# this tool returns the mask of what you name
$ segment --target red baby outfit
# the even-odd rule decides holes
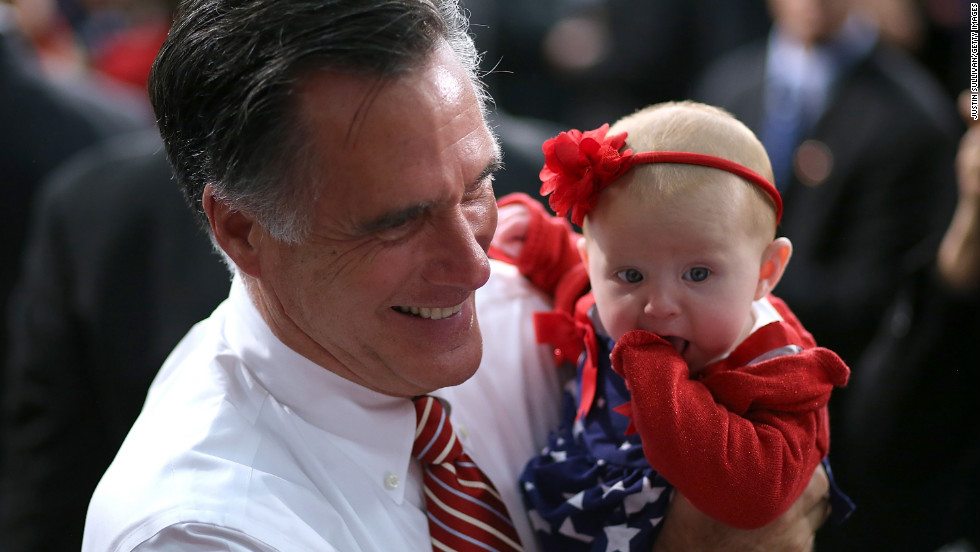
[[[845,385],[850,371],[836,354],[817,345],[782,301],[770,295],[769,300],[784,320],[764,325],[749,336],[729,356],[706,367],[694,380],[690,378],[687,364],[668,342],[649,332],[631,331],[618,340],[612,354],[612,368],[625,378],[631,397],[628,411],[640,435],[645,455],[651,465],[703,512],[729,526],[745,528],[760,527],[772,521],[792,505],[806,487],[814,470],[829,451],[829,430],[827,406],[833,387]]]
[[[630,402],[617,406],[609,394],[616,382],[598,371],[610,369],[607,360],[599,358],[604,348],[589,315],[595,302],[590,295],[582,297],[589,284],[574,244],[577,238],[566,221],[549,216],[541,205],[524,195],[511,195],[501,200],[501,206],[517,202],[528,208],[530,219],[525,246],[519,258],[510,260],[533,282],[555,296],[556,310],[537,315],[538,340],[556,346],[556,360],[578,361],[577,410],[555,445],[530,464],[522,479],[533,514],[545,517],[542,504],[559,513],[560,495],[555,501],[545,496],[555,479],[577,479],[555,461],[590,473],[588,466],[576,468],[568,460],[573,452],[610,466],[618,461],[592,444],[622,442],[635,426],[642,442],[643,455],[657,474],[643,473],[652,480],[661,475],[704,513],[732,527],[755,528],[770,523],[794,503],[829,450],[828,401],[833,387],[846,385],[850,370],[834,352],[819,347],[782,300],[769,295],[768,301],[781,318],[758,328],[726,357],[710,364],[692,380],[687,364],[668,342],[653,334],[637,330],[625,334],[611,351],[612,369],[625,380]],[[597,420],[588,413],[598,399],[633,420],[623,436],[590,437],[590,433],[613,430],[615,424]],[[546,543],[561,531],[556,525],[541,535]],[[570,541],[555,540],[555,549],[566,549]],[[636,469],[631,460],[618,465],[625,470]],[[585,537],[576,518],[576,537]],[[567,522],[556,513],[551,523]],[[634,526],[628,518],[624,526]]]

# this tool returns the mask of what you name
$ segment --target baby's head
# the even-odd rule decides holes
[[[724,214],[732,229],[749,232],[761,239],[773,240],[778,223],[776,205],[772,196],[760,186],[731,172],[703,165],[658,162],[635,164],[632,169],[599,193],[596,207],[586,219],[583,229],[587,233],[591,222],[603,217],[608,208],[599,209],[614,196],[645,204],[672,205],[677,208],[699,212],[712,207],[716,215]],[[750,129],[726,111],[710,105],[687,101],[655,104],[620,119],[609,129],[609,135],[627,132],[626,145],[635,155],[647,152],[687,152],[708,155],[741,165],[769,182],[773,180],[771,164],[763,146]]]
[[[627,132],[626,145],[641,160],[651,159],[646,152],[682,152],[707,155],[710,166],[672,162],[639,162],[604,185],[584,214],[582,252],[587,264],[601,322],[610,336],[616,339],[635,328],[655,333],[673,342],[694,372],[729,352],[748,335],[753,326],[752,302],[767,295],[779,281],[791,253],[790,241],[774,237],[782,204],[771,184],[771,169],[765,150],[749,129],[722,109],[689,102],[658,104],[623,118],[610,129],[609,136]]]

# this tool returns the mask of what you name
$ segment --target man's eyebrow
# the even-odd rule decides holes
[[[396,211],[385,213],[374,219],[361,223],[358,227],[357,233],[360,235],[367,235],[397,226],[422,215],[434,206],[436,202],[426,202],[413,205],[407,207]]]
[[[493,176],[497,172],[504,169],[504,162],[500,154],[498,152],[473,183],[478,183],[489,177]]]
[[[437,205],[438,201],[423,202],[381,215],[373,220],[366,221],[358,226],[358,234],[365,235],[395,227],[422,215]],[[503,159],[497,154],[481,172],[478,176],[467,188],[490,177],[504,167]]]

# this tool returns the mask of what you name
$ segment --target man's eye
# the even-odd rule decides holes
[[[696,267],[689,270],[686,274],[685,279],[695,282],[700,282],[705,280],[711,273],[710,269],[703,267]]]
[[[390,220],[384,227],[379,229],[374,232],[374,236],[380,240],[390,242],[402,239],[411,234],[421,221],[421,217],[413,216]]]
[[[465,198],[469,200],[478,199],[488,195],[492,196],[493,192],[492,186],[494,178],[493,173],[468,186],[464,193]]]
[[[638,270],[634,269],[626,269],[616,273],[616,276],[626,283],[636,283],[642,281],[643,276]]]

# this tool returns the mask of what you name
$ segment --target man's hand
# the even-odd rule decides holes
[[[679,493],[675,494],[670,510],[654,548],[654,552],[707,552],[711,551],[742,552],[812,552],[815,534],[830,514],[829,497],[829,482],[823,465],[817,467],[806,490],[788,511],[769,525],[756,530],[739,530],[724,525],[708,517],[699,511]]]

